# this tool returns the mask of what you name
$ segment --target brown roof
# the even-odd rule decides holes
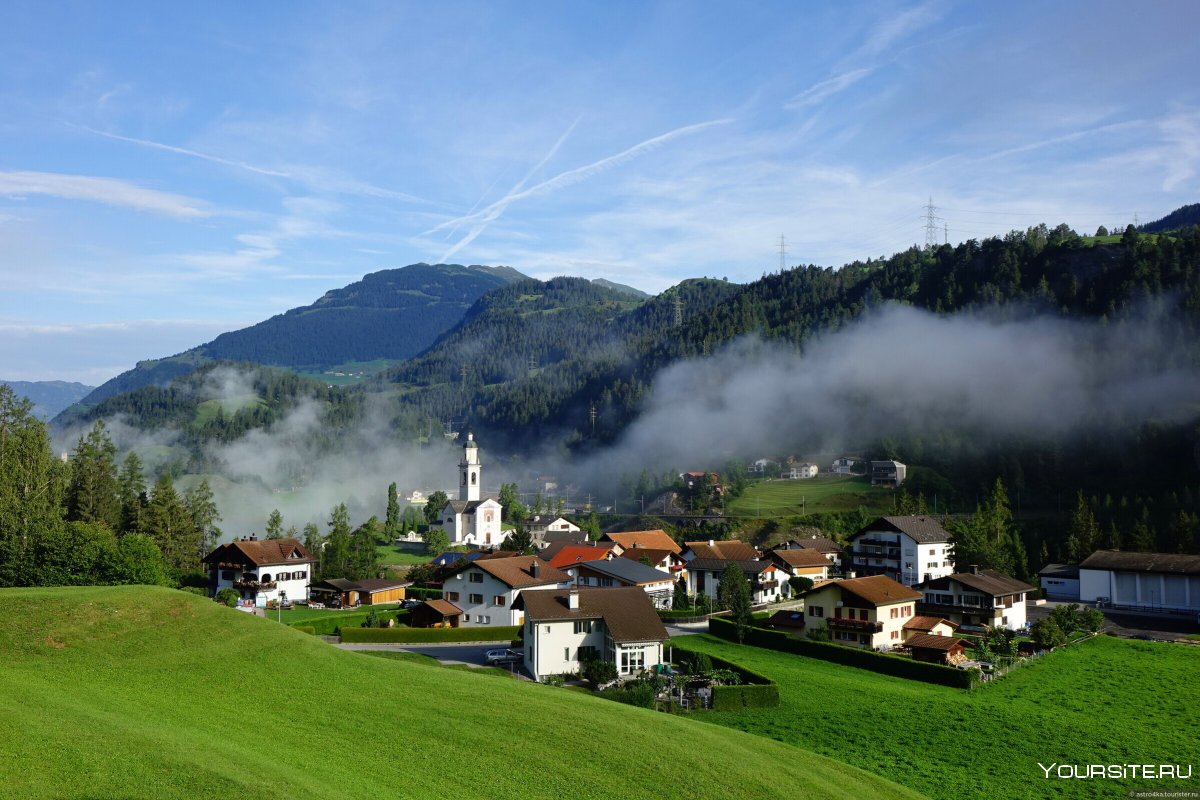
[[[621,532],[613,533],[606,533],[603,538],[617,543],[626,549],[642,547],[656,549],[665,549],[677,554],[683,551],[668,533],[656,528],[655,530]]]
[[[1200,555],[1128,552],[1101,550],[1092,554],[1079,565],[1081,569],[1200,575]]]
[[[620,557],[640,562],[643,557],[647,558],[652,564],[658,564],[668,557],[678,555],[667,549],[643,548],[632,548],[623,551]]]
[[[904,641],[904,646],[912,648],[946,651],[950,651],[959,645],[965,646],[968,642],[953,637],[924,634],[913,634]]]
[[[915,616],[907,621],[903,627],[904,630],[930,631],[940,624],[944,624],[956,629],[960,626],[949,620],[933,616]]]
[[[949,541],[949,535],[942,526],[940,518],[916,515],[918,516],[890,516],[880,517],[855,534],[852,538],[874,531],[883,530],[904,533],[918,543],[936,543]]]
[[[483,559],[471,563],[466,569],[479,568],[513,588],[570,582],[571,578],[565,573],[544,563],[535,556],[521,556],[519,557]],[[536,561],[539,572],[538,577],[533,577],[531,567]]]
[[[889,605],[910,600],[919,600],[923,595],[883,575],[876,575],[830,582],[871,606]],[[821,588],[825,588],[832,584],[823,584]]]
[[[918,585],[922,587],[938,586],[950,581],[957,582],[974,590],[994,597],[998,596],[1036,591],[1034,587],[995,570],[982,569],[975,573],[957,573],[940,578],[927,580]]]
[[[804,613],[800,611],[784,609],[776,612],[766,620],[766,624],[771,627],[796,628],[805,628],[805,620]]]
[[[393,579],[362,579],[355,582],[361,591],[370,592],[384,591],[390,589],[406,587],[412,583]]]
[[[203,563],[249,563],[257,566],[296,563],[315,562],[319,560],[310,554],[299,541],[293,538],[245,541],[240,540],[220,545],[203,559]]]
[[[840,553],[844,547],[829,537],[815,536],[792,540],[786,544],[794,544],[802,548],[809,549],[813,549],[823,553]]]
[[[457,606],[450,602],[442,599],[426,600],[423,604],[442,616],[455,616],[463,613]]]
[[[814,549],[794,549],[792,550],[781,550],[771,551],[770,555],[791,567],[816,567],[827,568],[830,564],[829,560],[819,551]]]
[[[638,587],[578,589],[579,609],[568,609],[569,591],[539,591],[522,593],[517,602],[524,605],[526,619],[535,623],[552,620],[589,619],[603,619],[610,635],[617,642],[662,641],[669,637],[646,592]]]
[[[685,542],[686,547],[690,548],[697,559],[714,559],[737,560],[742,561],[755,560],[759,557],[757,550],[749,544],[736,540]]]

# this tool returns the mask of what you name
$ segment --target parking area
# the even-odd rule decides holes
[[[1188,641],[1187,635],[1200,633],[1200,623],[1185,616],[1162,616],[1102,608],[1106,623],[1103,630],[1111,635],[1160,641]],[[1048,601],[1043,605],[1030,606],[1028,612],[1028,620],[1031,624],[1048,616],[1054,608],[1068,603],[1057,601]]]
[[[344,650],[410,652],[425,655],[436,659],[443,664],[464,664],[477,667],[489,666],[486,655],[489,651],[505,649],[505,642],[480,644],[350,644],[342,643],[334,645]],[[500,663],[495,666],[519,673],[522,669],[521,662]]]

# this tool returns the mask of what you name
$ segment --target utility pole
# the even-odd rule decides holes
[[[926,213],[925,217],[926,221],[925,229],[926,233],[926,239],[925,244],[927,248],[932,248],[936,246],[936,222],[938,218],[935,214],[936,208],[932,202],[932,197],[930,196],[927,206],[925,207]]]
[[[595,431],[595,422],[598,415],[598,412],[593,401],[589,408],[589,420],[590,418],[592,436],[594,437]]]

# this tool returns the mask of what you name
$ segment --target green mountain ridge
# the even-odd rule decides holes
[[[0,384],[8,385],[19,395],[28,399],[33,403],[35,415],[44,420],[52,418],[64,409],[79,401],[96,388],[78,382],[56,381],[12,381],[0,380]]]

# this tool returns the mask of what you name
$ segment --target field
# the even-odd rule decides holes
[[[431,557],[423,553],[416,553],[393,546],[384,545],[376,547],[379,555],[379,564],[386,566],[409,566],[429,563]]]
[[[863,506],[870,512],[883,514],[892,512],[894,500],[892,491],[882,487],[871,487],[866,477],[823,475],[813,479],[801,480],[774,479],[751,484],[728,508],[729,515],[751,517],[786,517],[825,512],[832,513],[853,511]]]
[[[0,589],[0,798],[280,798],[307,797],[368,798],[758,798],[778,795],[853,799],[917,797],[916,793],[829,758],[735,731],[540,685],[343,651],[302,633],[171,589],[147,587]]]
[[[676,639],[681,645],[727,658],[777,680],[783,705],[767,715],[758,711],[708,713],[704,719],[839,758],[937,798],[1123,797],[1130,788],[1168,790],[1167,781],[1095,781],[1047,779],[1037,764],[1200,764],[1200,724],[1196,717],[1194,688],[1200,684],[1200,648],[1102,637],[1061,650],[973,692],[930,685],[769,650],[740,646],[704,634]]]

